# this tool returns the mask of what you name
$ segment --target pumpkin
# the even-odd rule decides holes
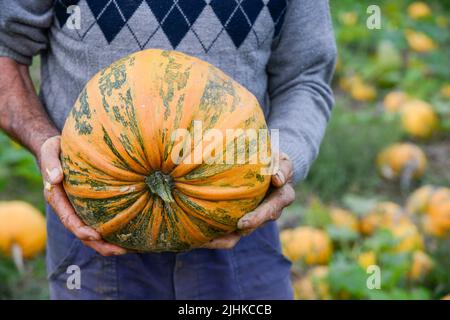
[[[392,226],[398,225],[410,222],[408,217],[405,214],[402,208],[398,204],[391,202],[387,201],[377,203],[370,211],[363,215],[360,221],[359,226],[360,232],[366,235],[369,235],[373,233],[377,230],[381,228],[389,228]]]
[[[348,229],[354,231],[358,231],[358,220],[353,213],[347,210],[340,208],[334,207],[330,209],[330,213],[331,221],[333,225],[339,228],[343,228]]]
[[[426,214],[423,218],[424,229],[428,233],[439,237],[443,237],[449,234],[450,230],[450,189],[442,187],[437,189],[430,199],[427,209]]]
[[[332,252],[332,245],[331,240],[325,231],[306,226],[304,227],[298,227],[294,229],[287,229],[282,231],[281,236],[281,242],[284,255],[293,262],[302,261],[308,265],[321,264],[327,263],[331,256]]]
[[[46,241],[46,224],[45,219],[39,211],[31,205],[22,201],[0,201],[0,253],[13,258],[19,270],[23,270],[23,258],[33,258],[45,249]]]
[[[412,263],[410,269],[408,273],[408,277],[412,280],[418,280],[424,277],[425,276],[432,270],[433,266],[433,262],[431,258],[424,252],[420,250],[416,250],[418,251],[413,252],[412,259]]]
[[[352,11],[350,11],[346,12],[340,13],[338,17],[340,22],[344,25],[347,26],[353,26],[357,23],[358,19],[358,17],[357,13]]]
[[[404,131],[410,135],[415,138],[424,139],[428,139],[435,133],[438,128],[439,124],[439,120],[431,105],[423,101],[419,100],[412,100],[405,103],[402,108],[401,113],[401,121]]]
[[[431,197],[437,188],[431,185],[426,185],[417,189],[410,194],[406,202],[405,208],[408,213],[415,214],[424,214],[428,207],[429,201]]]
[[[363,102],[372,101],[376,98],[376,91],[375,87],[372,86],[363,82],[357,82],[350,88],[350,93],[353,99],[359,101]]]
[[[407,94],[405,92],[399,91],[391,91],[384,97],[383,106],[384,106],[384,110],[388,112],[396,112],[400,111],[401,108],[404,103],[409,99]]]
[[[421,221],[424,231],[428,234],[439,237],[444,237],[450,230],[450,189],[443,187],[437,187],[429,185],[426,185],[414,191],[408,198],[406,205],[406,210],[410,213],[421,215]]]
[[[220,70],[206,62],[179,52],[150,49],[132,54],[119,60],[97,73],[84,87],[68,117],[63,130],[61,142],[65,190],[77,213],[86,224],[93,227],[108,241],[126,248],[141,251],[183,251],[198,247],[215,238],[235,231],[239,219],[258,205],[265,195],[270,183],[270,177],[267,173],[271,165],[270,141],[263,113],[256,98],[247,90]],[[253,130],[256,134],[245,134]]]
[[[354,86],[363,82],[362,78],[357,74],[353,74],[351,75],[346,75],[342,77],[339,81],[339,85],[342,90],[345,91],[349,92],[352,88]]]
[[[388,228],[396,239],[398,243],[393,249],[396,252],[410,252],[414,250],[421,250],[424,246],[424,241],[422,236],[417,229],[416,225],[409,221],[407,222],[391,225]]]
[[[421,177],[424,173],[426,168],[427,162],[426,156],[422,150],[416,145],[409,143],[396,143],[390,146],[389,146],[380,152],[377,158],[377,165],[379,174],[384,178],[388,180],[397,180],[404,177],[409,179]]]
[[[368,267],[376,264],[376,253],[373,251],[367,251],[359,254],[357,258],[358,264],[365,270],[367,270]]]
[[[437,44],[427,35],[421,32],[416,31],[412,30],[406,30],[405,33],[406,39],[411,49],[419,53],[424,53],[429,52],[437,48]]]
[[[420,1],[416,1],[416,2],[411,3],[408,7],[407,11],[409,16],[413,19],[419,19],[431,16],[432,13],[430,7],[424,2]]]
[[[328,281],[328,267],[324,266],[316,266],[309,270],[305,276],[295,281],[293,285],[295,299],[300,300],[327,300],[331,299],[330,287]]]

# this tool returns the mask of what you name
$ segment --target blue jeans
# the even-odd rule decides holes
[[[242,238],[235,248],[228,250],[197,249],[184,253],[150,253],[142,254],[132,253],[121,256],[104,257],[84,245],[65,229],[51,209],[47,208],[48,243],[47,248],[47,265],[51,299],[293,299],[290,278],[290,263],[281,253],[277,227],[274,222],[270,222],[248,236]],[[69,268],[72,264],[79,267],[80,289],[74,288],[66,283],[74,280]]]

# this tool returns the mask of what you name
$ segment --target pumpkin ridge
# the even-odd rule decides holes
[[[77,154],[77,158],[90,165],[96,167],[105,173],[108,172],[108,175],[112,177],[117,179],[131,182],[135,182],[142,181],[143,177],[136,173],[128,171],[111,164],[106,161],[99,155],[98,155],[96,150],[89,148],[83,144],[78,144],[77,146],[78,150]]]
[[[162,203],[162,199],[158,198],[156,198],[153,203],[152,208],[152,212],[151,214],[149,223],[148,228],[150,236],[148,241],[152,243],[150,244],[156,243],[159,237],[160,229],[163,219],[162,213],[163,213]]]
[[[208,213],[204,208],[188,198],[188,197],[177,191],[174,196],[175,200],[180,208],[192,216],[210,224],[215,227],[221,229],[225,231],[231,231],[236,226],[231,226],[229,222],[228,223],[218,220],[218,216],[213,216],[206,214]],[[195,207],[195,209],[191,207]]]
[[[209,238],[205,237],[198,227],[194,224],[192,222],[187,215],[187,214],[182,211],[175,201],[171,203],[167,204],[177,213],[177,219],[179,223],[179,227],[183,227],[183,229],[179,229],[181,237],[184,242],[188,242],[195,246],[199,244],[205,243]]]
[[[119,181],[115,179],[106,173],[97,168],[90,165],[90,164],[79,161],[74,162],[69,154],[69,153],[73,152],[68,147],[64,146],[63,149],[65,153],[64,157],[61,157],[61,162],[63,166],[64,175],[66,180],[70,179],[65,177],[73,178],[78,180],[87,181],[87,176],[90,176],[89,180],[96,181],[101,184],[101,183],[111,185],[125,185],[125,181]],[[81,166],[82,164],[88,167]],[[132,184],[134,182],[127,182]],[[70,166],[68,165],[70,162]]]
[[[229,187],[221,186],[217,186],[205,185],[201,186],[197,185],[190,185],[178,182],[176,182],[175,186],[177,190],[194,197],[205,200],[213,200],[217,201],[221,200],[240,199],[248,199],[257,196],[263,192],[262,188],[250,188],[246,186]]]
[[[104,236],[108,235],[121,229],[123,225],[127,223],[137,215],[141,212],[145,205],[148,200],[148,194],[149,193],[145,192],[137,199],[135,203],[125,210],[120,213],[116,214],[115,217],[110,220],[109,221],[98,226],[97,231]]]
[[[66,190],[71,193],[71,195],[81,198],[100,199],[105,199],[120,195],[126,195],[131,193],[143,191],[145,187],[143,183],[121,186],[109,186],[108,188],[100,189],[93,189],[89,184],[75,185],[72,183],[66,185]]]
[[[109,105],[107,97],[100,92],[96,94],[92,93],[92,99],[96,99],[97,103],[94,104],[95,111],[97,116],[96,120],[97,124],[101,127],[103,135],[103,140],[106,144],[111,152],[130,170],[140,174],[145,174],[149,169],[143,160],[139,161],[125,146],[123,141],[119,138],[125,129],[128,131],[125,126],[119,129],[111,124],[109,120],[113,116],[110,115],[111,107],[105,108],[105,104]],[[127,125],[132,128],[137,124],[132,125],[132,121]],[[127,88],[127,94],[131,100],[131,95]],[[121,97],[119,100],[125,100],[121,94],[119,93]],[[136,139],[139,140],[136,135],[132,130],[128,130],[132,131]],[[125,86],[129,83],[125,82]],[[123,158],[127,156],[127,159]],[[126,109],[128,109],[127,105]]]

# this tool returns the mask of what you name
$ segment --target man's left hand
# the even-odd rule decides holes
[[[230,249],[234,247],[243,235],[248,235],[266,222],[278,219],[281,214],[283,209],[292,203],[295,199],[295,191],[292,184],[293,166],[291,161],[285,153],[280,154],[279,168],[278,172],[271,177],[271,183],[274,189],[262,202],[257,208],[243,216],[238,222],[238,230],[230,234],[214,239],[203,246],[204,248],[213,249]]]

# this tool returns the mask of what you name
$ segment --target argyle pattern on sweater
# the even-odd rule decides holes
[[[144,49],[154,35],[162,30],[172,47],[176,49],[180,42],[191,32],[206,53],[213,47],[219,37],[224,33],[231,39],[236,48],[240,47],[250,33],[255,37],[257,42],[261,43],[267,40],[267,34],[259,34],[254,26],[260,16],[269,15],[273,22],[273,38],[279,34],[283,23],[288,0],[55,0],[55,15],[60,28],[65,28],[70,14],[67,9],[72,5],[79,5],[82,9],[82,27],[76,32],[81,41],[90,36],[93,32],[94,27],[98,27],[109,45],[118,38],[120,32],[129,32],[139,48]],[[209,19],[211,28],[207,31],[208,36],[202,36],[206,33],[200,28],[196,28],[196,22],[204,19]],[[146,22],[147,30],[142,30],[142,21]]]

